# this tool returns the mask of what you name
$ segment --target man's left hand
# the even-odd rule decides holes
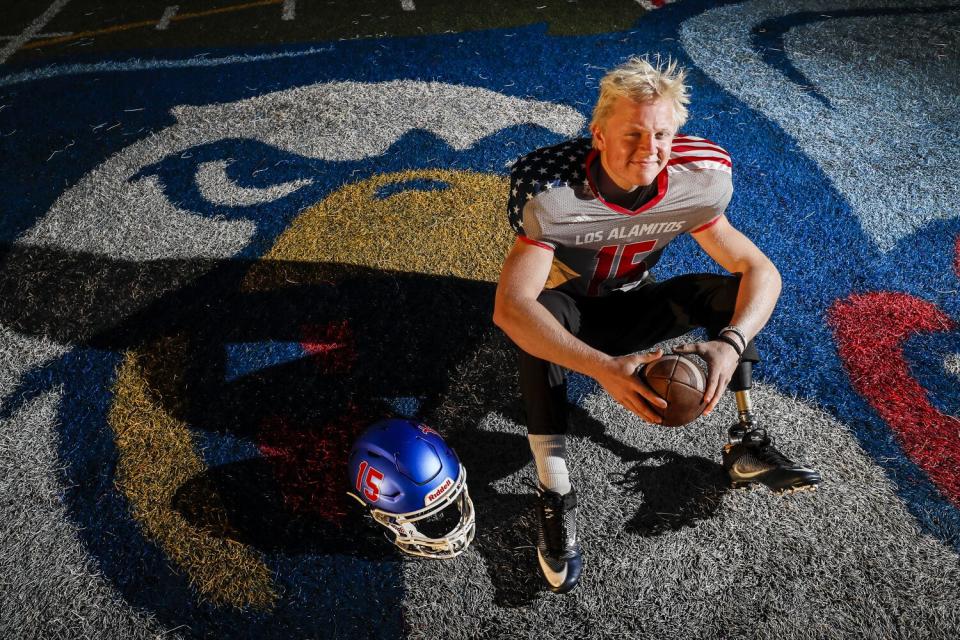
[[[677,353],[698,355],[706,361],[708,366],[708,376],[704,398],[707,403],[704,415],[711,413],[725,390],[739,362],[740,358],[735,349],[726,342],[715,340],[706,342],[679,345],[672,350]]]

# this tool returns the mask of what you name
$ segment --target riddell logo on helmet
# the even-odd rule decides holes
[[[453,485],[453,481],[448,476],[441,485],[434,491],[427,495],[425,502],[427,506],[439,498]]]

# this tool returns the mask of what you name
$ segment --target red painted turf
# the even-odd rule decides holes
[[[955,505],[960,507],[960,419],[941,413],[931,405],[926,391],[912,376],[904,354],[903,344],[913,335],[921,332],[941,332],[955,329],[955,322],[933,304],[906,294],[890,292],[874,292],[837,301],[829,311],[829,321],[834,330],[840,356],[856,390],[894,431],[908,457],[921,468],[944,495]]]
[[[958,279],[960,279],[960,235],[958,235],[955,242],[955,249],[954,262],[953,266],[954,268],[954,272]]]
[[[367,419],[353,403],[346,405],[339,416],[323,424],[294,424],[288,417],[276,416],[265,420],[261,427],[258,440],[258,449],[271,464],[287,508],[296,513],[313,513],[334,524],[341,524],[346,511],[343,474],[347,466],[347,459],[353,440],[367,427]],[[313,358],[319,369],[325,374],[348,374],[357,358],[353,332],[346,320],[322,325],[303,327],[301,345]]]

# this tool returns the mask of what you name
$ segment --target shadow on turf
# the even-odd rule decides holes
[[[494,602],[500,606],[519,607],[529,604],[547,590],[539,574],[535,545],[537,530],[534,512],[535,501],[532,493],[500,493],[493,488],[497,481],[512,476],[529,465],[531,460],[526,437],[516,434],[482,430],[477,427],[489,412],[498,412],[518,425],[523,423],[517,389],[515,352],[504,339],[493,339],[480,346],[476,358],[483,366],[469,363],[434,413],[468,470],[470,490],[476,505],[478,528],[475,546],[483,556],[490,581],[494,588]],[[626,491],[642,493],[643,505],[623,526],[627,532],[645,536],[660,535],[714,516],[729,482],[722,466],[710,460],[664,450],[649,452],[638,449],[617,439],[607,426],[576,406],[570,406],[570,435],[574,438],[587,438],[634,466],[613,481]],[[589,493],[589,485],[579,489]]]
[[[423,413],[442,395],[452,370],[493,331],[489,320],[494,288],[490,283],[337,264],[222,260],[163,260],[135,262],[41,246],[16,245],[0,249],[0,324],[17,332],[83,348],[134,355],[153,404],[201,436],[207,470],[179,488],[172,506],[199,528],[277,553],[345,553],[367,557],[394,557],[393,547],[382,544],[382,532],[362,521],[347,501],[343,471],[351,441],[372,421],[390,414],[390,397],[424,398]],[[236,448],[229,454],[228,441],[243,443],[251,460],[236,462]],[[275,348],[293,345],[294,358],[276,357]],[[11,402],[4,413],[17,411]],[[18,405],[30,398],[21,394]]]
[[[604,425],[576,408],[571,425],[573,434],[581,434],[620,457],[624,462],[637,462],[629,470],[614,479],[614,483],[628,491],[641,494],[644,499],[642,507],[625,525],[626,531],[645,536],[652,536],[694,525],[697,521],[712,517],[717,511],[723,495],[729,488],[729,479],[721,464],[698,456],[684,456],[669,450],[645,452],[621,442],[608,433]]]
[[[654,536],[689,526],[696,526],[696,522],[713,517],[719,508],[723,495],[729,488],[729,478],[720,464],[698,456],[684,456],[668,450],[659,450],[646,454],[615,483],[628,490],[640,493],[644,498],[643,507],[624,525],[627,531],[644,536]]]
[[[336,264],[219,260],[124,261],[44,247],[14,246],[0,250],[0,324],[26,335],[43,336],[58,343],[135,355],[153,399],[165,412],[205,436],[207,470],[180,486],[170,505],[195,526],[214,536],[233,539],[273,554],[347,554],[370,559],[393,559],[399,556],[380,530],[345,498],[343,472],[350,443],[367,424],[392,412],[386,398],[423,398],[418,416],[444,432],[468,469],[479,524],[475,548],[483,556],[498,604],[521,607],[544,590],[537,568],[532,494],[499,494],[492,486],[530,463],[527,441],[522,435],[479,431],[476,426],[493,410],[519,423],[514,351],[490,323],[494,286],[489,283]],[[644,493],[645,505],[626,525],[629,530],[647,536],[690,524],[714,513],[722,490],[722,471],[716,463],[666,452],[642,452],[617,441],[600,423],[574,407],[572,433],[590,438],[625,460],[639,463],[620,480],[627,489]],[[330,347],[287,361],[271,356],[260,346],[317,342]],[[217,458],[221,437],[252,444],[260,452],[245,460]],[[255,267],[259,285],[251,287],[249,277]]]

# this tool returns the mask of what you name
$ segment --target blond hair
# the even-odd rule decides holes
[[[648,102],[660,98],[668,99],[673,103],[675,131],[679,129],[686,121],[688,116],[689,89],[685,83],[686,71],[673,60],[668,58],[665,64],[658,56],[653,64],[645,57],[632,57],[626,62],[609,71],[600,82],[600,93],[593,112],[590,128],[601,127],[609,116],[617,97],[626,97],[638,103]]]

